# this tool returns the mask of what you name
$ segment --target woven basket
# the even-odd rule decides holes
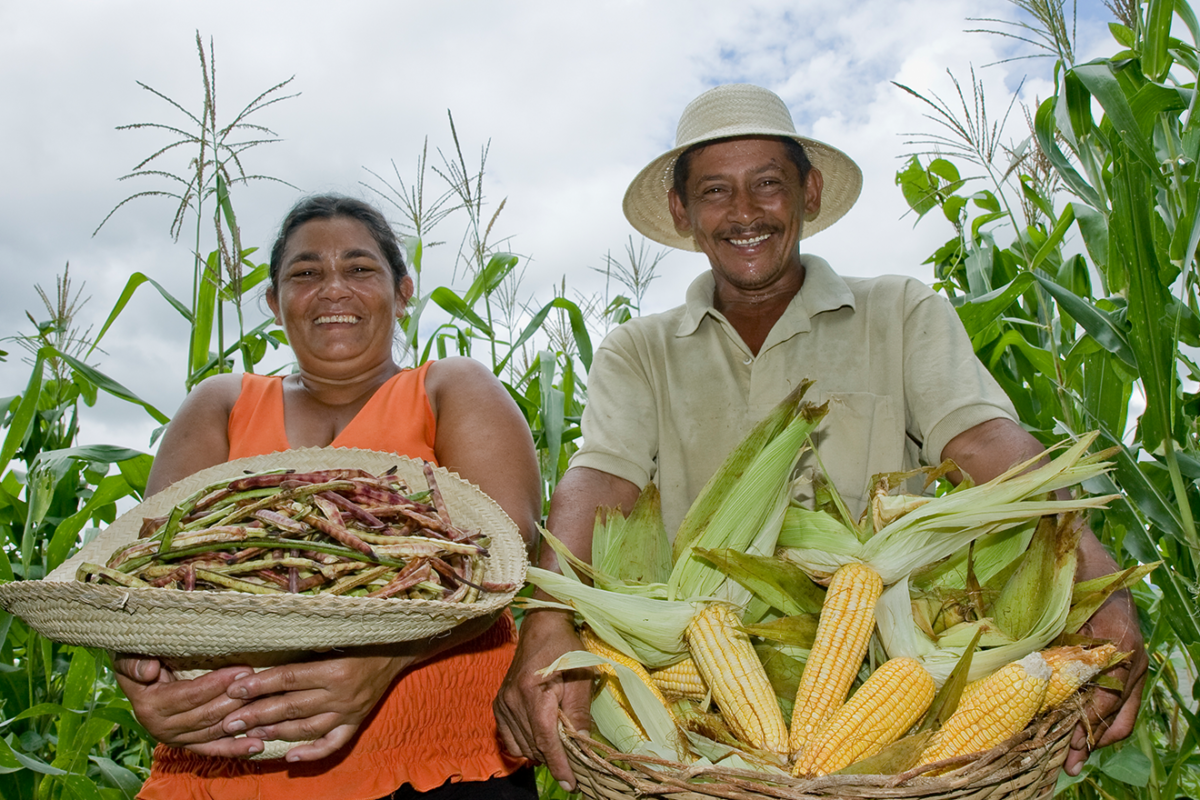
[[[1071,737],[1083,709],[1083,701],[1067,704],[1043,716],[1007,742],[983,754],[943,762],[955,768],[939,777],[922,776],[916,770],[896,775],[833,775],[810,779],[779,776],[713,766],[692,767],[648,756],[625,754],[573,730],[564,717],[560,717],[560,735],[580,791],[591,800],[614,800],[618,798],[669,798],[673,800],[694,800],[779,798],[783,800],[853,800],[873,798],[940,800],[1030,800],[1050,796],[1067,753]]]
[[[42,580],[13,582],[0,587],[0,607],[18,616],[44,636],[67,644],[169,657],[207,657],[193,665],[211,667],[223,661],[247,662],[240,654],[270,651],[303,651],[414,640],[440,634],[469,619],[497,612],[507,605],[524,580],[526,565],[525,546],[516,526],[502,510],[478,488],[441,467],[434,471],[451,517],[459,528],[479,529],[491,538],[484,576],[488,582],[512,584],[512,591],[482,594],[477,602],[469,604],[435,601],[287,595],[263,596],[229,592],[142,589],[79,583],[74,576],[82,562],[105,563],[113,551],[136,538],[144,517],[164,516],[179,501],[207,485],[245,473],[285,467],[301,471],[353,467],[379,474],[393,467],[415,492],[426,488],[421,462],[392,454],[343,448],[307,448],[231,461],[204,470],[183,479],[125,513],[74,556]]]

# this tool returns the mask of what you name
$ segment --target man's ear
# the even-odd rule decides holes
[[[823,176],[819,169],[811,168],[804,184],[805,204],[805,221],[811,221],[819,214],[821,203],[821,196],[823,188]]]
[[[686,236],[692,234],[692,228],[686,207],[673,187],[668,193],[668,202],[670,211],[676,231],[681,235]]]

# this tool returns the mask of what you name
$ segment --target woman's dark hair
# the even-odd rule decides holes
[[[389,264],[397,287],[408,273],[398,238],[383,214],[371,205],[360,200],[340,195],[327,194],[307,197],[297,203],[289,212],[282,223],[279,234],[271,250],[269,274],[272,289],[278,291],[278,275],[284,250],[291,235],[304,223],[317,219],[349,218],[364,224]]]
[[[678,156],[674,165],[673,188],[683,204],[687,206],[687,182],[690,175],[690,163],[692,155],[707,146],[713,144],[747,137],[733,137],[702,142],[689,148]],[[805,182],[812,166],[802,145],[796,140],[785,137],[764,137],[776,139],[782,143],[789,159],[798,169],[801,185]]]

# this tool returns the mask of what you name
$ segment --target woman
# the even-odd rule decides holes
[[[490,371],[470,359],[452,358],[404,371],[393,360],[395,325],[413,291],[395,234],[380,213],[360,200],[322,195],[302,201],[287,215],[272,251],[267,302],[293,348],[298,371],[285,377],[219,375],[202,382],[186,399],[165,434],[148,481],[148,494],[208,466],[245,456],[311,446],[363,447],[433,460],[478,485],[504,509],[532,544],[541,507],[538,468],[528,426],[505,389]],[[505,754],[497,741],[491,703],[512,657],[516,632],[509,612],[469,623],[436,640],[327,652],[312,660],[255,673],[244,667],[224,667],[191,681],[176,680],[156,659],[124,655],[114,658],[119,680],[141,722],[161,743],[140,798],[244,797],[365,800],[422,796],[433,789],[435,797],[536,797],[529,769]],[[265,738],[309,742],[291,749],[285,760],[253,762],[243,758],[261,751]]]

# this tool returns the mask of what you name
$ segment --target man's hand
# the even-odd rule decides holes
[[[544,763],[566,791],[575,790],[575,780],[558,734],[558,718],[560,708],[577,732],[590,731],[591,672],[584,670],[572,670],[543,677],[537,673],[566,652],[584,649],[574,630],[570,616],[565,613],[546,609],[528,613],[522,621],[518,649],[494,705],[501,742],[510,754]]]
[[[222,720],[245,705],[244,701],[228,696],[227,691],[239,678],[252,674],[252,670],[244,666],[232,666],[215,670],[193,680],[180,680],[156,658],[126,654],[113,654],[112,660],[118,683],[129,699],[136,717],[155,739],[170,746],[181,747],[198,754],[208,756],[245,757],[262,751],[264,744],[260,738],[233,738],[222,727]]]
[[[1128,592],[1120,592],[1109,599],[1078,632],[1083,635],[1114,642],[1119,650],[1132,653],[1127,662],[1109,674],[1123,682],[1123,690],[1119,692],[1102,688],[1096,691],[1087,718],[1074,731],[1064,768],[1068,775],[1075,776],[1079,774],[1091,750],[1107,746],[1128,737],[1133,732],[1141,702],[1148,662],[1132,599]]]

